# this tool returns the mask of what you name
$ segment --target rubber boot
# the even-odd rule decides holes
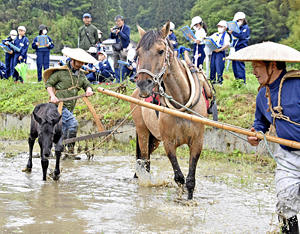
[[[74,150],[75,142],[74,143],[70,143],[67,145],[68,149],[68,153],[73,154],[74,154]],[[73,138],[75,138],[77,136],[77,132],[69,132],[68,137],[68,139]]]
[[[283,226],[281,228],[282,233],[285,234],[299,234],[298,220],[296,215],[288,219],[283,218]]]

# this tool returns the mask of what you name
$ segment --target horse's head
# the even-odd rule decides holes
[[[55,127],[59,122],[61,120],[61,116],[57,110],[57,109],[56,105],[52,104],[47,104],[48,106],[51,105],[51,108],[43,108],[35,109],[33,112],[33,117],[38,124],[39,124],[40,128],[38,139],[38,141],[42,149],[43,155],[47,157],[50,155],[53,142]]]
[[[153,94],[153,89],[161,84],[163,78],[167,72],[167,68],[170,62],[170,56],[173,52],[172,47],[168,39],[167,38],[169,34],[170,28],[170,22],[168,22],[158,31],[153,30],[146,32],[139,26],[137,26],[141,39],[138,45],[137,50],[138,61],[137,74],[137,86],[139,89],[140,93],[139,95],[144,98],[148,97]]]

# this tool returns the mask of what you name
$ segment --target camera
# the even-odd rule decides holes
[[[117,29],[118,31],[118,26],[114,26],[112,32],[115,33],[116,33]]]

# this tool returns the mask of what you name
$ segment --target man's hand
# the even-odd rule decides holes
[[[260,141],[261,140],[256,137],[248,136],[247,139],[249,143],[253,146],[257,146],[259,143]],[[252,126],[251,131],[251,132],[255,132],[255,130]]]
[[[10,43],[7,41],[3,43],[6,45],[8,45]]]
[[[88,87],[85,94],[87,97],[92,96],[94,94],[93,90],[89,87]]]
[[[223,51],[221,49],[217,49],[213,51],[217,53]]]
[[[24,58],[22,56],[19,56],[18,60],[20,61]]]
[[[38,46],[41,44],[38,42],[34,43]]]
[[[51,95],[50,101],[51,103],[58,104],[59,103],[59,99],[54,95],[52,97]]]
[[[230,34],[232,34],[233,31],[231,30],[227,32]]]

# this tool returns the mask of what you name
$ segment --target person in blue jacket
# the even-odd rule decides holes
[[[223,73],[225,65],[225,53],[226,49],[230,46],[230,37],[228,33],[226,31],[227,27],[227,23],[225,20],[221,20],[217,25],[218,29],[218,32],[214,33],[211,37],[215,41],[219,48],[218,48],[212,52],[211,58],[210,69],[210,79],[213,84],[217,83],[221,85],[222,85],[223,81]],[[217,74],[217,82],[216,79],[216,72]]]
[[[108,60],[107,59],[107,54],[103,51],[99,51],[98,54],[98,59],[99,63],[98,63],[94,66],[91,68],[90,66],[90,73],[86,75],[87,78],[91,83],[96,82],[104,82],[108,80],[111,81],[114,79],[114,73],[112,68]]]
[[[250,30],[247,22],[245,13],[241,12],[237,12],[234,16],[234,17],[233,21],[237,21],[238,26],[239,24],[240,33],[235,32],[233,31],[229,31],[229,32],[235,39],[233,40],[235,40],[233,44],[235,44],[235,51],[237,51],[248,46],[248,41],[250,38]],[[241,79],[246,83],[245,67],[245,63],[240,61],[232,61],[232,66],[235,78],[237,79]]]
[[[175,24],[172,22],[170,22],[170,30],[168,38],[173,46],[174,50],[175,52],[176,50],[176,57],[177,55],[178,44],[176,35],[174,33],[175,28]]]
[[[13,65],[14,51],[12,47],[8,44],[10,43],[14,44],[14,42],[17,36],[17,31],[15,30],[11,30],[10,35],[10,36],[3,40],[2,41],[3,44],[7,46],[7,47],[11,50],[5,53],[5,73],[4,78],[8,79],[13,73],[14,68]]]
[[[13,64],[13,69],[18,63],[22,63],[22,62],[26,63],[27,59],[27,52],[29,45],[29,41],[27,37],[25,36],[26,30],[27,29],[23,26],[19,26],[18,29],[18,35],[14,42],[15,46],[19,48],[20,50],[20,52],[15,51],[14,53]],[[19,76],[18,72],[14,69],[13,73],[13,77],[15,81],[19,81],[23,83],[23,78],[20,76]]]
[[[50,50],[54,48],[54,45],[52,39],[47,35],[48,31],[48,28],[44,25],[43,24],[39,26],[39,36],[37,36],[34,40],[32,44],[32,48],[36,50],[37,60],[36,59],[37,66],[38,82],[42,82],[42,67],[45,70],[49,68],[50,60]]]
[[[123,16],[118,15],[115,18],[116,27],[111,28],[111,32],[110,36],[112,39],[116,39],[116,44],[113,45],[113,51],[114,49],[113,55],[114,67],[115,75],[117,83],[120,83],[120,67],[118,63],[118,60],[126,61],[127,55],[127,48],[130,43],[130,27],[125,24]]]
[[[253,72],[260,85],[258,94],[256,98],[255,120],[251,131],[265,133],[273,126],[278,137],[291,141],[300,142],[300,71],[295,70],[291,71],[286,71],[286,62],[291,62],[300,63],[300,52],[288,46],[272,42],[264,42],[258,44],[252,45],[236,52],[229,56],[227,59],[241,61],[248,61],[252,62]],[[297,214],[300,210],[300,149],[295,144],[281,145],[275,149],[274,155],[277,165],[275,173],[275,179],[277,202],[276,209],[282,226],[281,233],[299,233]],[[255,136],[248,136],[248,141],[251,145],[257,146],[261,140]]]

